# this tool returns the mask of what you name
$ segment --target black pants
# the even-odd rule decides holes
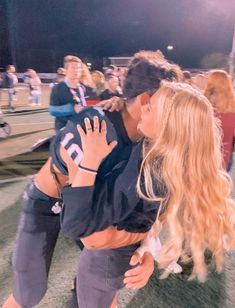
[[[58,214],[56,216],[51,210],[57,199],[49,197],[41,192],[32,182],[25,188],[22,204],[22,211],[18,228],[12,263],[13,263],[14,280],[13,285],[13,295],[17,302],[24,308],[32,307],[39,303],[43,297],[47,289],[48,275],[52,257],[60,229],[60,218]]]

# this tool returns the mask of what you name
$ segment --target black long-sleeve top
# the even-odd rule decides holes
[[[82,187],[74,188],[69,186],[64,188],[62,191],[64,206],[61,217],[61,228],[63,233],[70,238],[75,239],[89,235],[96,231],[100,231],[111,225],[115,226],[119,229],[123,229],[130,232],[147,232],[151,227],[155,220],[159,206],[159,202],[146,202],[139,197],[136,191],[136,185],[142,157],[142,143],[133,145],[132,150],[128,159],[121,155],[119,161],[110,173],[106,174],[103,178],[97,176],[95,186]],[[163,195],[163,191],[158,190],[157,194]]]

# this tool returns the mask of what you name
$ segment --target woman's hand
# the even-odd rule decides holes
[[[124,99],[116,96],[113,97],[107,100],[104,100],[98,103],[97,106],[103,107],[103,109],[108,111],[111,112],[115,111],[119,111],[123,108],[125,104]]]
[[[139,289],[145,287],[154,271],[154,260],[152,256],[149,252],[145,252],[143,256],[141,258],[137,252],[135,252],[130,261],[130,265],[133,266],[138,265],[132,269],[127,271],[125,274],[124,283],[127,288],[134,289]]]
[[[100,124],[99,118],[96,115],[93,119],[93,129],[92,127],[89,118],[85,118],[84,122],[85,124],[85,132],[79,124],[77,127],[77,129],[80,135],[83,152],[83,158],[80,164],[82,166],[88,167],[97,170],[99,166],[102,161],[113,149],[116,145],[118,141],[112,141],[109,145],[106,138],[107,130],[106,122],[103,119]]]

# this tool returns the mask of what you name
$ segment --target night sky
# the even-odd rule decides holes
[[[13,63],[17,64],[18,70],[23,70],[28,67],[32,67],[39,71],[51,71],[62,64],[62,59],[65,54],[76,54],[99,65],[103,57],[112,56],[129,56],[141,49],[161,49],[166,56],[184,67],[198,67],[203,56],[213,52],[229,53],[231,49],[234,23],[235,19],[235,0],[1,0],[0,9],[0,20],[1,24],[0,39],[1,44],[0,51],[0,66],[5,66],[10,58]],[[170,44],[174,45],[174,50],[170,52],[166,50],[166,46]]]

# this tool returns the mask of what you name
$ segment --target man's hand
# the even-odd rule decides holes
[[[142,258],[141,258],[137,252],[132,256],[132,257],[129,264],[133,266],[138,265],[136,267],[132,269],[127,271],[125,274],[124,283],[127,288],[134,289],[139,289],[144,287],[148,283],[149,279],[153,273],[154,269],[154,260],[152,256],[149,252],[145,252]]]

